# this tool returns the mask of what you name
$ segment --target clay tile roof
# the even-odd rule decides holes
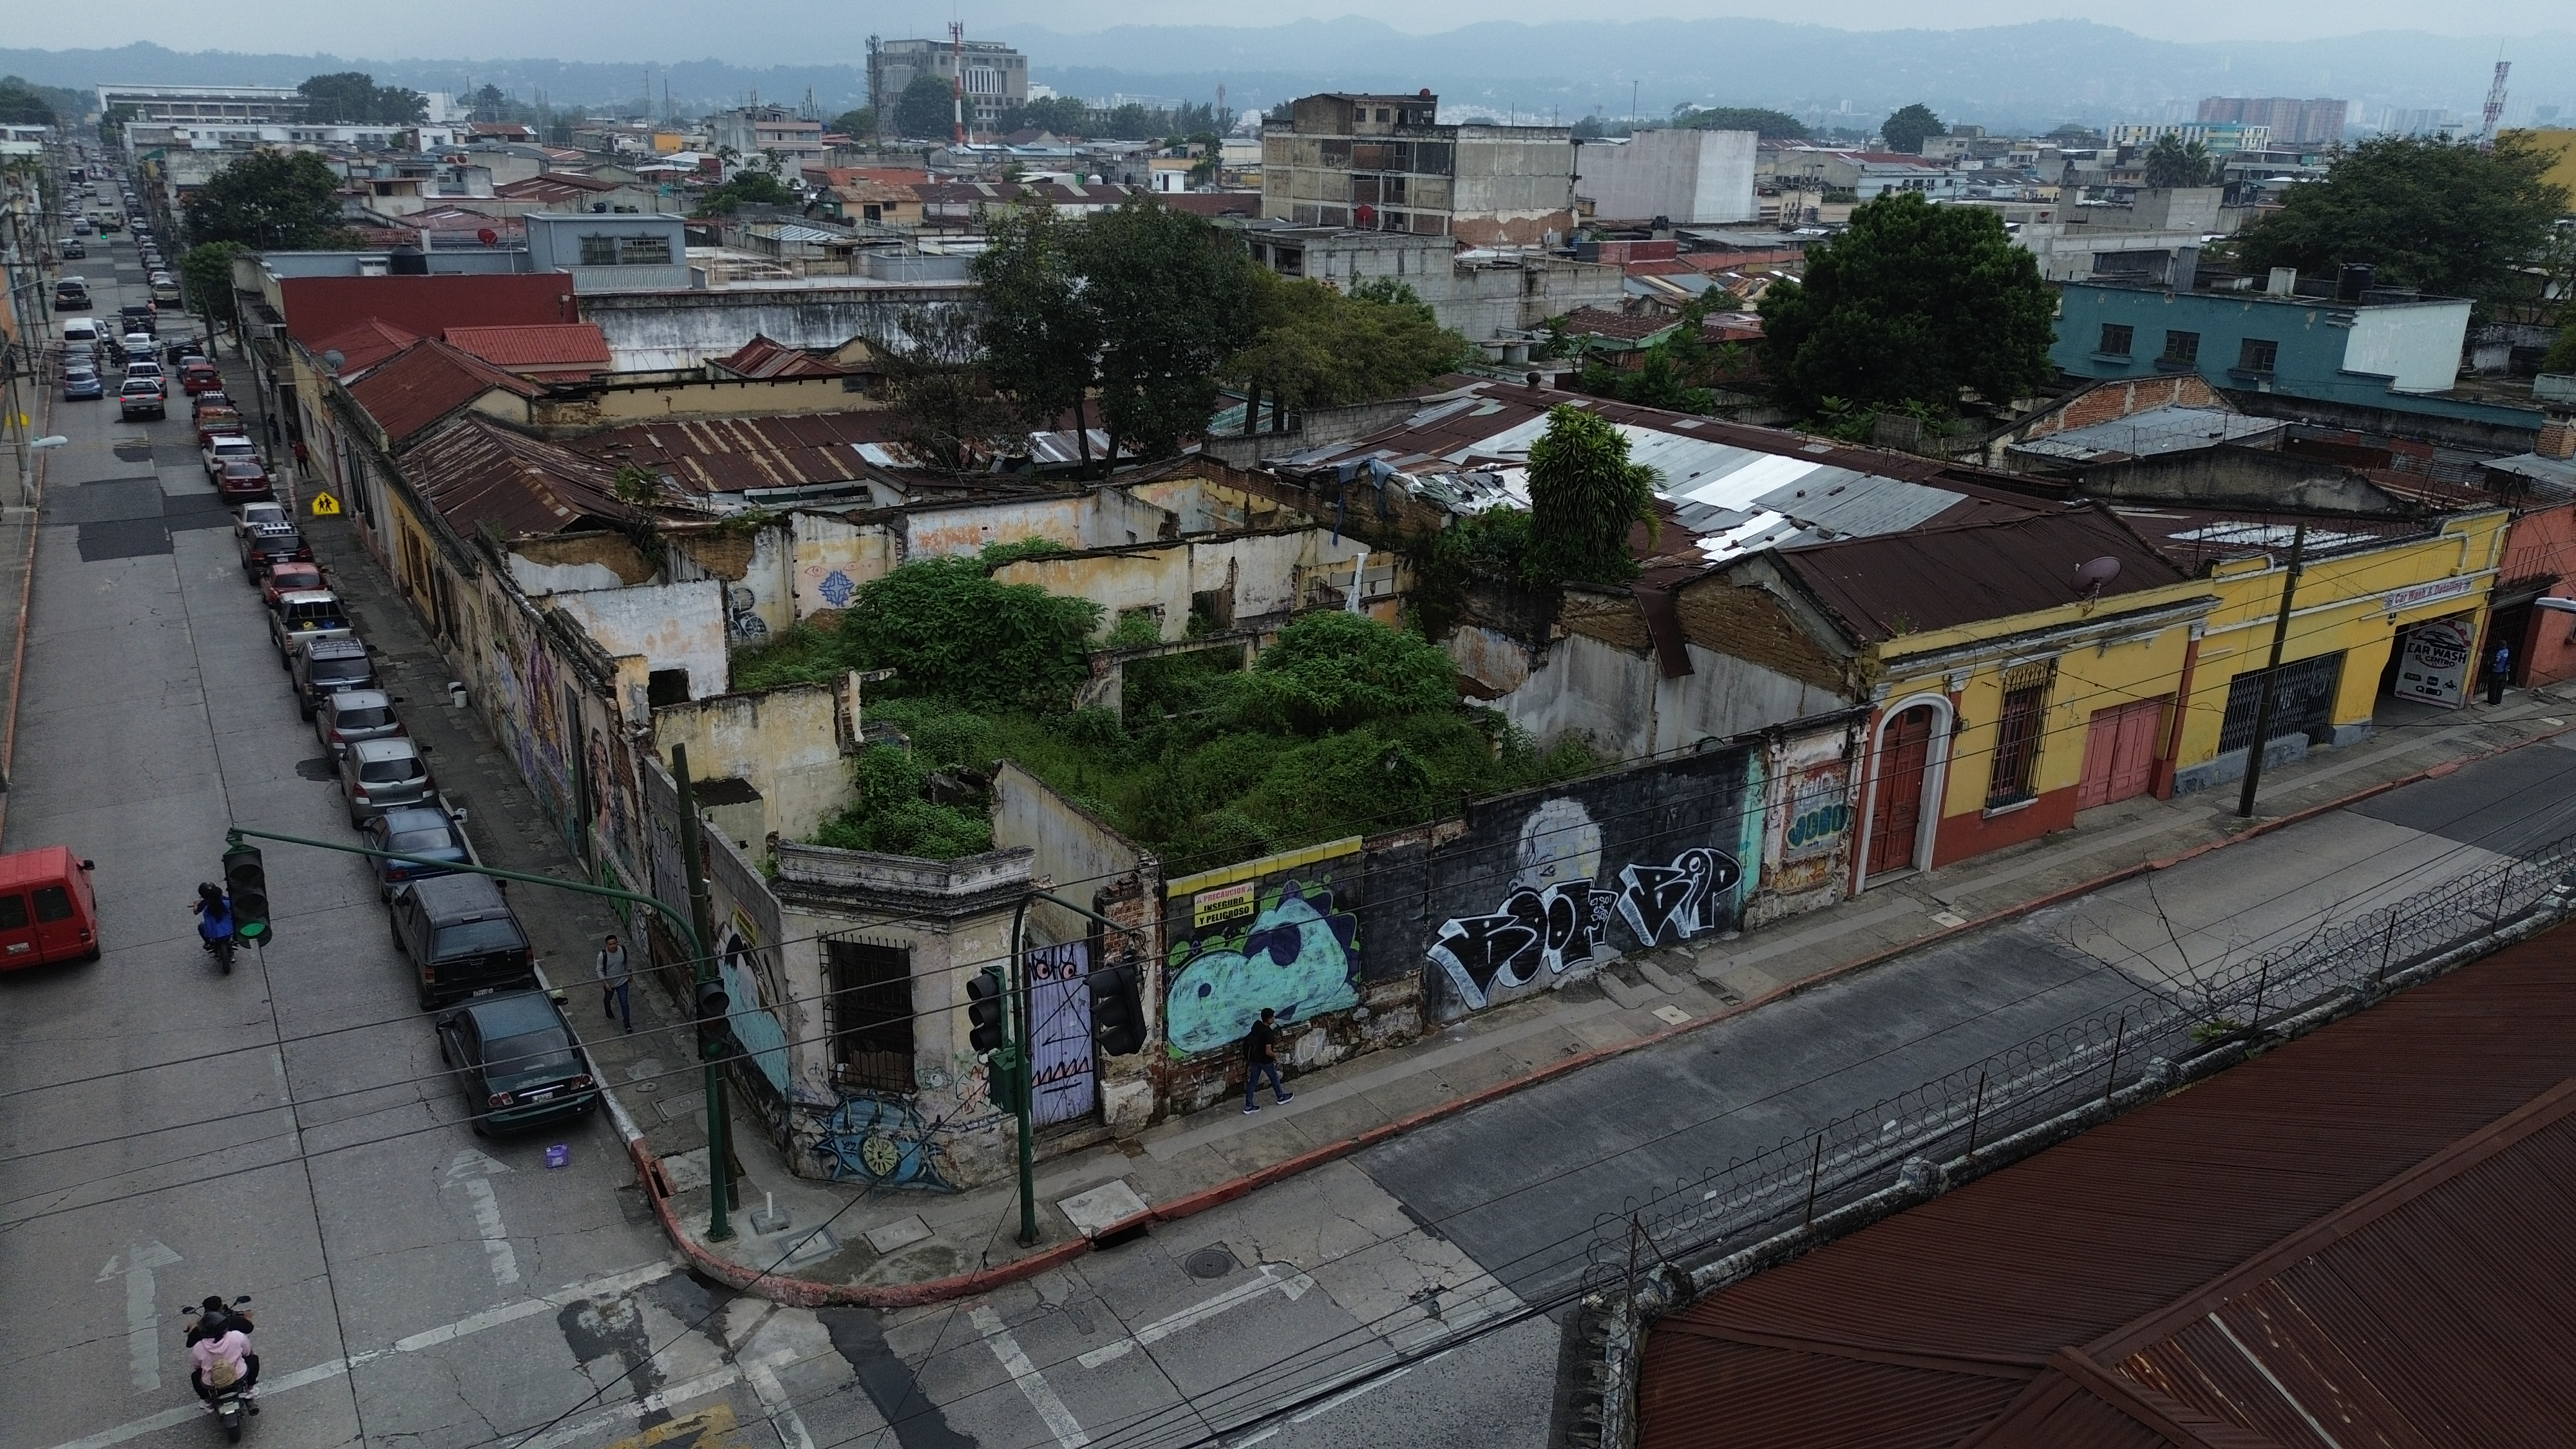
[[[615,496],[616,467],[550,442],[524,436],[481,416],[468,415],[452,419],[429,433],[405,456],[403,467],[416,492],[462,536],[471,536],[490,526],[506,538],[576,532],[643,517]]]
[[[337,350],[344,357],[337,376],[346,379],[364,372],[420,340],[418,335],[371,316],[307,345],[306,350],[317,362],[328,353]]]
[[[460,327],[448,328],[443,335],[446,342],[498,366],[512,368],[607,370],[611,352],[597,323],[574,323]]]
[[[2568,1080],[2567,1028],[2576,1011],[2576,931],[2562,927],[2397,995],[2353,1017],[1683,1308],[1656,1324],[1644,1348],[1637,1443],[1645,1449],[1869,1449],[1972,1445],[1982,1449],[2232,1449],[2565,1443],[2572,1415],[2563,1366],[2576,1342],[2563,1288],[2576,1269],[2576,1083]]]
[[[2183,581],[2187,576],[2107,509],[2095,507],[1956,525],[1930,527],[1781,549],[1777,559],[1856,641],[1865,642],[2038,612],[2078,602],[2072,582],[2078,569],[2095,558],[2117,559],[2120,571],[2099,592],[2106,599]]]
[[[396,449],[489,391],[499,389],[529,398],[544,391],[540,386],[442,342],[432,339],[419,341],[349,387],[349,395],[374,419]]]

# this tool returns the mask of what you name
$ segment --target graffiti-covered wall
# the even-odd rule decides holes
[[[1622,954],[1705,938],[1737,929],[1744,901],[1758,888],[1764,820],[1761,769],[1754,746],[1729,745],[1470,806],[1463,828],[1411,833],[1371,850],[1372,908],[1362,912],[1361,927],[1378,948],[1422,969],[1423,998],[1432,1020],[1447,1020],[1557,987]]]
[[[1846,712],[1785,729],[1769,746],[1763,881],[1759,894],[1748,898],[1744,922],[1748,927],[1833,904],[1841,898],[1855,813],[1851,796],[1859,712]]]

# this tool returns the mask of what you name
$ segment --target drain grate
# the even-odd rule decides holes
[[[1236,1259],[1232,1251],[1220,1246],[1210,1246],[1190,1254],[1184,1261],[1184,1266],[1189,1275],[1198,1279],[1216,1279],[1224,1276],[1236,1268]]]

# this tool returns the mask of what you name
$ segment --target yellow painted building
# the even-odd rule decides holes
[[[2571,214],[2576,214],[2576,129],[2554,128],[2553,129],[2508,131],[2505,135],[2525,142],[2555,158],[2545,179],[2565,190],[2570,199],[2566,206]]]

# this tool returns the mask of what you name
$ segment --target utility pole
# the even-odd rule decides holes
[[[2254,813],[2261,767],[2275,711],[2278,674],[2285,646],[2297,583],[2303,570],[2305,524],[2303,520],[2296,525],[2269,654],[2269,662],[2260,685],[2253,737],[2248,746],[2248,758],[2238,808],[2239,817],[2251,819]]]
[[[686,869],[693,931],[700,945],[693,978],[692,1003],[698,1002],[707,984],[721,980],[712,949],[714,939],[711,903],[685,746],[673,745],[672,768],[677,797],[679,843]],[[723,1060],[717,1056],[704,1064],[704,1093],[707,1109],[708,1156],[711,1205],[708,1241],[721,1243],[734,1237],[728,1221],[731,1164]]]

